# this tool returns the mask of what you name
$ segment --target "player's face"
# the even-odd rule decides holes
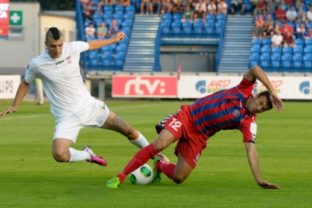
[[[269,109],[268,105],[268,101],[266,97],[264,96],[256,96],[256,97],[248,99],[248,101],[246,103],[247,109],[248,107],[249,112],[256,114],[257,113],[261,113]]]
[[[47,51],[50,56],[52,57],[50,58],[58,58],[62,55],[63,47],[64,42],[62,36],[59,40],[55,40],[51,39],[47,40],[46,45]]]

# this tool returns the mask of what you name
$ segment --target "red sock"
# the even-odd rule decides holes
[[[150,159],[158,153],[152,144],[151,144],[147,146],[138,151],[136,154],[130,161],[126,166],[122,172],[117,175],[122,182],[125,180],[126,176],[144,164]]]
[[[173,179],[174,177],[174,172],[176,165],[173,163],[169,163],[161,162],[161,161],[157,163],[157,170],[158,170],[166,175],[168,178]]]

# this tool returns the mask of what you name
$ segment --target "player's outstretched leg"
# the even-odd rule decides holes
[[[90,154],[90,159],[86,160],[89,162],[97,164],[101,166],[107,166],[107,162],[103,157],[99,156],[98,156],[94,153],[90,147],[86,146],[87,147],[84,147],[83,151],[84,151]]]

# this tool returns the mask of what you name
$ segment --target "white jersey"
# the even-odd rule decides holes
[[[76,42],[64,43],[62,55],[58,58],[54,59],[46,52],[44,52],[30,62],[27,67],[25,77],[25,82],[30,83],[37,77],[42,79],[44,87],[44,91],[50,102],[51,106],[51,111],[54,116],[57,119],[66,117],[78,112],[85,108],[89,104],[95,101],[86,88],[83,82],[80,71],[79,61],[81,52],[88,50],[89,46],[87,42],[77,41]]]

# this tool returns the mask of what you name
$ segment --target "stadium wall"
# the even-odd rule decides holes
[[[22,21],[20,25],[10,26],[9,38],[5,39],[0,39],[0,74],[20,74],[27,63],[32,58],[39,53],[39,27],[40,21],[38,17],[40,12],[40,7],[39,3],[10,3],[9,7],[10,11],[16,11],[21,12],[22,16]]]

